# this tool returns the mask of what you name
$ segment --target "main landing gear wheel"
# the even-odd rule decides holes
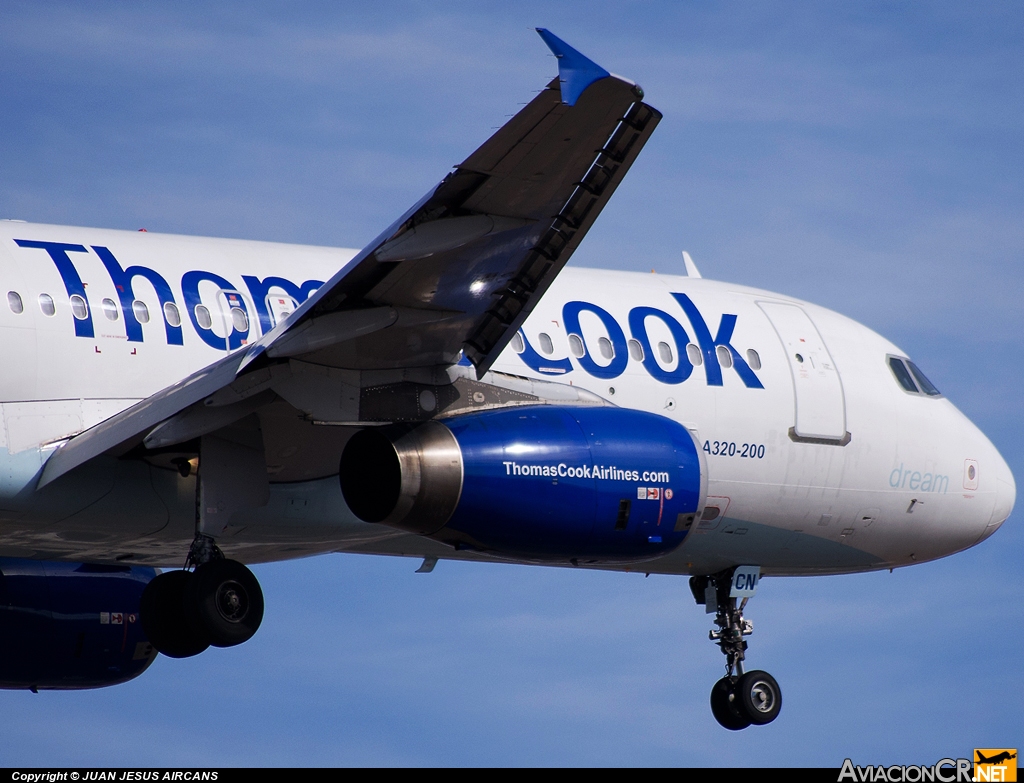
[[[747,567],[740,569],[747,581],[741,581],[747,591],[740,605],[732,594],[733,575],[738,569],[731,569],[712,576],[691,577],[690,586],[697,603],[705,605],[709,613],[714,611],[717,630],[710,631],[709,638],[717,643],[727,660],[727,674],[713,686],[710,701],[713,715],[724,728],[735,731],[754,725],[764,725],[773,721],[780,713],[782,702],[781,690],[775,679],[767,672],[756,670],[744,673],[743,665],[747,643],[744,638],[753,632],[753,624],[743,618],[742,612],[752,591],[750,579],[756,583],[757,571]]]
[[[144,633],[152,645],[161,653],[173,658],[184,658],[199,654],[210,646],[209,640],[202,634],[195,631],[192,625],[186,618],[185,597],[195,577],[192,572],[176,570],[159,574],[144,589],[140,603],[140,619]]]
[[[257,631],[262,621],[264,610],[264,599],[258,580],[247,567],[236,561],[216,558],[198,566],[188,590],[185,603],[188,620],[197,633],[204,635],[214,647],[231,647],[248,641]]]
[[[194,571],[183,570],[166,572],[155,577],[146,587],[141,597],[140,612],[142,627],[151,644],[162,654],[175,658],[195,656],[211,646],[230,647],[246,642],[258,631],[264,612],[264,599],[259,583],[249,569],[238,562],[221,557],[199,564]]]

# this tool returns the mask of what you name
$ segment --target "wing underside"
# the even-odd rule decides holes
[[[380,390],[451,387],[454,376],[448,369],[466,357],[482,377],[576,249],[655,128],[662,115],[642,101],[643,92],[633,83],[608,73],[545,31],[541,33],[559,59],[560,73],[526,106],[314,294],[292,316],[256,342],[68,441],[49,458],[39,482],[39,488],[96,456],[159,448],[208,435],[283,399],[315,422],[319,413],[333,423],[387,420],[388,411],[366,403]]]

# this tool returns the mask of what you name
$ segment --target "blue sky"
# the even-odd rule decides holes
[[[1012,3],[613,3],[277,4],[26,3],[5,1],[0,11],[0,216],[46,222],[359,247],[401,213],[555,75],[555,62],[531,28],[544,25],[613,72],[636,79],[666,118],[574,258],[578,265],[681,273],[680,249],[690,250],[705,276],[768,288],[829,306],[876,329],[901,346],[996,443],[1018,477],[1024,475],[1024,430],[1020,416],[1024,322],[1024,6]],[[138,680],[116,688],[85,693],[1,693],[0,759],[6,764],[266,765],[445,764],[812,765],[926,763],[981,747],[1021,746],[1024,643],[1018,512],[990,541],[952,558],[887,574],[765,581],[747,612],[756,625],[749,660],[776,675],[785,690],[782,716],[770,727],[729,734],[711,720],[707,695],[723,664],[683,579],[443,562],[431,575],[415,575],[413,561],[338,555],[256,568],[267,596],[267,619],[252,643],[185,661],[160,659]]]

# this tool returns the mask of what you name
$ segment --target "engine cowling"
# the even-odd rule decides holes
[[[679,547],[705,503],[707,481],[702,454],[688,430],[670,419],[640,411],[608,407],[563,407],[542,405],[472,413],[420,424],[363,429],[349,440],[341,458],[340,473],[342,492],[351,510],[361,520],[395,526],[462,548],[529,560],[624,563],[650,560]]]
[[[122,683],[143,673],[157,654],[145,638],[139,618],[139,602],[143,590],[156,573],[153,568],[35,561],[0,557],[0,689],[78,689],[102,687]]]

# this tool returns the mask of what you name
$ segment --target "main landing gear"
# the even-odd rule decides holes
[[[170,657],[183,658],[199,654],[210,646],[229,647],[243,643],[252,637],[260,626],[264,611],[263,594],[258,582],[250,570],[240,562],[226,559],[210,537],[198,535],[190,548],[185,570],[165,572],[155,577],[146,587],[141,597],[140,620],[148,639],[158,651]]]
[[[707,613],[715,613],[715,623],[719,629],[709,632],[709,638],[718,644],[727,660],[727,674],[713,686],[710,702],[713,715],[725,729],[740,730],[752,725],[762,725],[772,722],[778,715],[782,705],[781,689],[773,677],[766,672],[758,670],[744,672],[743,664],[747,643],[744,638],[752,633],[753,625],[741,615],[748,599],[753,595],[759,575],[759,568],[742,566],[710,576],[695,576],[690,579],[691,590],[697,603],[705,605]],[[737,607],[737,598],[742,599]]]

